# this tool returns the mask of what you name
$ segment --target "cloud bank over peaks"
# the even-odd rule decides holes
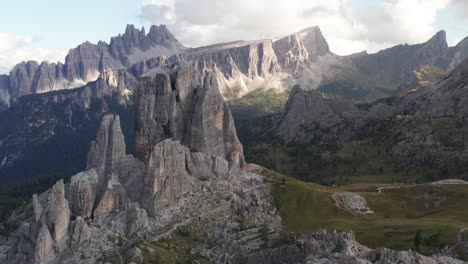
[[[319,25],[334,52],[342,55],[365,50],[375,52],[383,48],[403,43],[413,44],[423,42],[430,38],[438,30],[435,26],[438,12],[451,4],[450,0],[383,0],[378,3],[362,5],[371,1],[345,0],[291,0],[287,1],[279,0],[228,0],[224,1],[214,0],[144,0],[141,7],[140,18],[148,22],[156,24],[167,24],[181,42],[190,46],[197,46],[242,39],[246,40],[251,39],[270,38],[294,32],[310,26]],[[462,0],[451,0],[456,2]]]
[[[66,50],[55,50],[44,48],[39,48],[34,45],[35,39],[30,36],[25,36],[13,35],[0,32],[0,74],[6,74],[18,63],[22,61],[35,60],[40,61],[48,61],[52,62],[63,61],[66,54]]]

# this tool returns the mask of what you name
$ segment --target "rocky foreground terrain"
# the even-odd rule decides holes
[[[127,154],[119,116],[110,114],[103,117],[97,136],[89,151],[86,170],[73,176],[69,184],[59,181],[45,193],[34,195],[31,204],[23,207],[15,220],[24,222],[11,239],[0,242],[0,260],[5,263],[149,263],[158,254],[149,246],[164,240],[169,241],[176,236],[191,237],[188,227],[197,227],[199,235],[193,239],[189,251],[179,252],[168,263],[184,260],[189,263],[464,263],[448,256],[424,257],[413,251],[395,251],[383,248],[374,250],[358,244],[351,232],[318,232],[310,234],[283,234],[280,215],[270,195],[271,180],[258,174],[260,167],[245,164],[242,145],[238,141],[232,117],[221,96],[216,79],[213,75],[207,74],[202,85],[193,84],[191,76],[193,69],[184,63],[159,68],[142,76],[136,93],[135,128],[136,157]],[[352,199],[359,209],[366,204],[362,198]],[[345,194],[340,200],[348,204]]]

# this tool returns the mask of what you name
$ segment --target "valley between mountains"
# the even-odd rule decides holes
[[[21,62],[0,79],[0,263],[457,263],[468,262],[468,107],[468,50],[465,39],[452,48],[447,45],[445,31],[440,31],[424,44],[400,45],[372,54],[362,53],[346,56],[334,55],[318,27],[311,27],[290,35],[264,40],[230,42],[195,48],[186,47],[163,25],[151,27],[148,33],[129,24],[123,34],[98,44],[86,42],[69,51],[64,64]]]

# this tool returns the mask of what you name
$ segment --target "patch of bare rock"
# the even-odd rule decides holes
[[[338,192],[332,194],[332,198],[333,198],[337,207],[342,208],[349,211],[364,214],[370,214],[374,213],[368,206],[366,199],[359,194],[358,193],[346,192]]]

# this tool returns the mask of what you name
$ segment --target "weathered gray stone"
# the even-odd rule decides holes
[[[40,263],[49,257],[49,255],[53,252],[54,246],[54,241],[46,225],[42,224],[39,230],[36,241],[35,248],[35,261],[39,262]]]
[[[315,130],[328,131],[335,126],[343,124],[346,119],[345,113],[350,113],[357,112],[358,108],[349,101],[333,99],[324,99],[321,94],[315,91],[306,91],[296,85],[291,91],[290,95],[278,124],[277,133],[286,143],[296,142],[294,143],[303,143],[313,141],[320,137],[320,133],[310,133]]]
[[[71,178],[69,189],[69,197],[70,207],[73,215],[79,216],[88,219],[91,217],[96,197],[96,190],[98,183],[98,176],[95,170],[92,169],[87,171],[79,173]]]
[[[119,195],[114,187],[115,186],[108,185],[107,187],[100,196],[100,198],[97,202],[97,203],[93,212],[93,217],[96,221],[100,221],[104,219],[116,208],[119,203],[120,196]]]
[[[238,166],[243,167],[245,163],[243,155],[242,146],[237,138],[232,116],[218,89],[216,78],[212,74],[207,74],[201,87],[192,83],[193,70],[191,66],[185,63],[181,63],[166,67],[160,67],[148,73],[141,79],[139,88],[136,93],[135,127],[136,131],[136,156],[146,162],[156,143],[168,138],[179,140],[194,152],[201,152],[209,156],[219,156]]]
[[[88,155],[87,170],[95,169],[99,177],[98,189],[102,190],[108,180],[116,178],[117,169],[117,165],[125,156],[126,147],[122,131],[120,125],[120,120],[119,116],[113,115],[105,115],[102,119],[100,128],[96,140],[92,142],[90,150]]]
[[[45,210],[46,217],[45,222],[55,242],[58,243],[68,236],[67,235],[70,217],[70,211],[68,202],[65,197],[65,193],[63,180],[61,180],[53,186],[50,190],[47,203]]]
[[[173,202],[183,194],[189,191],[194,178],[190,176],[186,168],[187,161],[190,157],[190,152],[188,148],[181,145],[179,141],[165,140],[156,145],[148,160],[147,169],[144,181],[145,185],[145,189],[142,201],[143,205],[147,208],[148,212],[151,216],[155,216],[159,209]]]
[[[130,236],[141,229],[145,227],[148,223],[148,219],[146,210],[139,208],[134,205],[132,205],[128,210],[127,212],[126,219],[127,226],[126,231],[126,236]]]
[[[84,242],[89,240],[91,236],[90,230],[89,229],[84,219],[80,216],[78,216],[75,221],[74,224],[71,237],[71,246],[75,248],[79,246]]]

